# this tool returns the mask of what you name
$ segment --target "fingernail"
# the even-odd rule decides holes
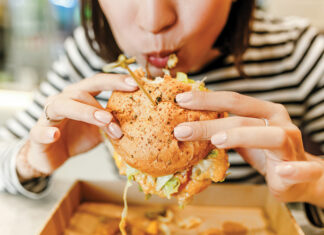
[[[53,139],[57,139],[60,135],[60,132],[57,130],[55,130],[53,137]]]
[[[94,114],[95,119],[99,121],[100,122],[107,124],[110,123],[112,119],[112,115],[110,113],[103,111],[96,111]]]
[[[295,168],[293,166],[289,165],[280,165],[275,167],[277,168],[275,169],[276,173],[282,176],[287,176],[293,174],[295,172]]]
[[[213,145],[221,145],[225,143],[227,139],[227,135],[226,132],[220,132],[212,136],[211,141]]]
[[[193,130],[192,127],[186,126],[178,126],[174,128],[174,136],[177,138],[186,138],[192,135],[193,134]]]
[[[193,96],[191,92],[185,92],[187,93],[182,93],[177,95],[176,98],[176,102],[179,103],[186,103],[190,101],[191,101]]]
[[[136,87],[138,86],[135,80],[131,77],[127,77],[126,79],[125,77],[125,83],[131,86]]]
[[[115,123],[110,123],[108,127],[108,131],[111,137],[117,139],[121,138],[122,136],[123,135],[121,130],[119,126]]]
[[[56,128],[51,128],[47,131],[47,135],[49,139],[56,139],[58,137],[59,133]]]

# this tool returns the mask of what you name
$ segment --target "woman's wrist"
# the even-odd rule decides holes
[[[29,146],[30,144],[28,140],[26,143],[21,149],[16,157],[16,169],[20,182],[22,182],[26,181],[30,179],[39,177],[43,175],[42,173],[36,170],[30,165],[28,161],[28,156]]]

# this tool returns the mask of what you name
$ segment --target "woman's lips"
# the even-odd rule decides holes
[[[169,56],[159,57],[160,56],[156,56],[150,55],[152,56],[148,56],[148,62],[154,66],[160,68],[165,68],[167,65],[167,61],[168,63]]]
[[[176,53],[175,51],[161,51],[163,52],[155,53],[151,53],[147,55],[147,59],[150,64],[158,68],[165,68],[167,67],[167,63],[171,54]]]

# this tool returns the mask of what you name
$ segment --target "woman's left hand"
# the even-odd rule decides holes
[[[314,160],[310,160],[309,154],[304,151],[301,132],[292,122],[287,111],[283,105],[261,100],[233,92],[220,91],[218,92],[195,92],[188,92],[177,95],[176,100],[179,106],[190,109],[199,110],[205,110],[221,112],[227,112],[236,116],[213,120],[182,123],[174,129],[174,134],[177,139],[182,141],[203,140],[209,139],[217,148],[234,149],[250,164],[262,174],[265,176],[270,190],[274,196],[283,201],[311,201],[314,185],[323,175],[324,167],[322,162]]]

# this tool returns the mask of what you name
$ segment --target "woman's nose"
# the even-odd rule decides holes
[[[161,32],[172,27],[176,23],[177,17],[176,12],[172,4],[169,0],[140,0],[139,6],[136,18],[136,22],[140,28],[146,31],[156,34]]]

